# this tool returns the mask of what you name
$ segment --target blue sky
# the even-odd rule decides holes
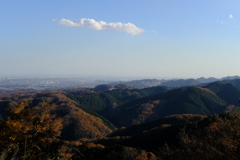
[[[0,75],[94,75],[117,76],[152,77],[183,78],[212,77],[221,77],[225,76],[238,75],[240,67],[239,58],[240,60],[240,1],[236,0],[203,0],[199,1],[185,0],[171,0],[167,1],[159,0],[123,0],[119,1],[113,0],[105,0],[101,1],[97,0],[53,0],[49,1],[45,0],[38,1],[28,0],[10,0],[6,1],[0,1],[0,69]]]

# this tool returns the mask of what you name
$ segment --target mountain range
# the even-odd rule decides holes
[[[134,152],[135,157],[144,155],[149,158],[174,159],[174,155],[178,155],[186,159],[187,155],[193,158],[197,155],[201,157],[200,151],[195,148],[198,144],[202,151],[206,151],[210,148],[214,149],[209,157],[224,154],[223,158],[229,158],[224,152],[232,153],[232,156],[239,156],[235,152],[240,145],[234,142],[237,135],[236,131],[238,122],[240,122],[240,117],[238,114],[240,107],[239,101],[240,95],[240,79],[236,79],[226,78],[208,83],[204,78],[200,79],[205,82],[200,85],[193,83],[193,80],[178,80],[178,84],[184,84],[184,86],[155,86],[144,88],[130,86],[121,83],[114,86],[109,84],[98,85],[94,88],[83,89],[81,88],[73,88],[57,90],[29,90],[25,89],[9,91],[0,91],[0,111],[2,124],[10,124],[11,116],[6,110],[8,106],[14,104],[19,107],[22,102],[28,102],[25,107],[15,113],[29,114],[32,109],[40,111],[42,107],[52,106],[47,115],[37,112],[44,117],[51,117],[61,124],[59,128],[61,133],[57,138],[65,143],[72,141],[82,144],[77,150],[81,152],[80,156],[91,158],[90,152],[96,154],[92,155],[92,159],[99,156],[115,158],[123,154],[130,156],[130,152]],[[217,141],[210,136],[213,135],[226,141]],[[222,133],[226,138],[221,137],[217,133]],[[231,146],[235,147],[232,151],[228,151]],[[17,123],[24,122],[23,118]],[[228,128],[229,132],[223,130]],[[220,144],[223,147],[217,148]],[[189,151],[195,155],[190,155]],[[143,82],[149,82],[147,79]],[[7,133],[3,133],[5,137]],[[205,144],[214,142],[208,145]]]
[[[109,83],[109,85],[114,86],[118,84],[124,84],[131,87],[139,87],[143,88],[157,86],[175,87],[191,86],[200,85],[217,81],[229,80],[238,79],[240,78],[239,76],[226,76],[228,77],[219,78],[209,77],[211,78],[206,78],[202,77],[194,79],[193,78],[187,79],[168,79],[170,80],[162,79],[161,80],[155,79],[147,79],[128,81],[118,81],[113,83]]]

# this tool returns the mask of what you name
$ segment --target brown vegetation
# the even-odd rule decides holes
[[[14,103],[8,108],[8,112],[9,116],[6,120],[0,124],[0,149],[3,150],[8,147],[13,148],[13,153],[17,150],[21,149],[23,154],[22,156],[25,158],[33,155],[42,153],[46,146],[50,145],[58,136],[60,136],[62,125],[62,120],[51,113],[55,106],[44,103],[40,103],[38,106],[32,107],[29,105],[32,104],[28,101],[22,101],[24,102]]]
[[[202,90],[203,91],[210,93],[214,95],[216,95],[216,93],[214,93],[214,92],[207,88],[197,87],[198,88]]]
[[[165,159],[194,159],[198,160],[203,159],[238,159],[239,157],[240,143],[239,139],[240,135],[240,116],[239,112],[234,114],[228,114],[218,115],[211,117],[205,119],[199,122],[196,127],[187,126],[181,129],[179,136],[180,142],[179,146],[166,145],[160,149],[159,156]]]

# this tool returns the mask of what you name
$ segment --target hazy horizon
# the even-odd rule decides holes
[[[198,1],[185,0],[183,1],[162,1],[152,0],[112,1],[108,0],[103,2],[95,0],[89,1],[78,0],[68,1],[64,0],[52,1],[25,1],[11,0],[0,2],[0,17],[2,21],[0,28],[0,75],[49,75],[53,76],[58,75],[82,75],[99,76],[122,77],[139,77],[186,78],[215,77],[217,78],[238,75],[240,64],[238,60],[240,56],[238,52],[240,49],[239,43],[240,23],[240,1],[232,0],[228,1],[218,0],[206,1],[208,0]]]
[[[81,79],[98,80],[102,81],[100,80],[119,81],[125,81],[138,80],[149,79],[166,80],[183,79],[191,79],[206,78],[204,79],[213,78],[220,79],[228,77],[236,77],[234,76],[240,77],[237,75],[228,75],[221,77],[212,77],[214,76],[208,77],[203,77],[205,76],[197,77],[157,77],[151,76],[153,77],[141,76],[119,76],[101,75],[63,75],[51,75],[53,74],[46,75],[48,74],[37,75],[31,74],[33,75],[1,75],[0,73],[0,79],[1,77],[8,78],[6,77],[19,78],[50,78],[48,79],[55,78],[61,78],[72,79],[70,78],[77,79]]]

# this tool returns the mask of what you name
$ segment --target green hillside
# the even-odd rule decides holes
[[[217,94],[218,96],[224,100],[229,104],[239,106],[240,90],[240,88],[235,85],[235,84],[240,83],[240,81],[238,80],[230,80],[232,81],[227,81],[231,83],[225,83],[227,82],[225,81],[221,82],[219,82],[211,83],[205,87],[211,90]]]
[[[224,80],[220,82],[226,83],[230,83],[237,87],[238,88],[240,88],[240,79],[232,79],[228,80]]]
[[[191,87],[181,88],[169,91],[164,93],[149,97],[141,98],[130,102],[118,107],[114,109],[109,110],[105,113],[105,117],[111,121],[115,125],[119,127],[122,126],[128,126],[136,124],[139,124],[151,121],[156,120],[165,116],[176,114],[191,114],[210,115],[222,113],[226,110],[227,104],[226,102],[213,93],[208,91],[201,88]]]
[[[109,108],[114,108],[124,104],[128,102],[139,98],[146,97],[154,95],[165,92],[169,90],[168,88],[159,86],[160,87],[153,87],[142,89],[114,89],[116,90],[101,92],[103,91],[91,91],[93,92],[88,91],[84,91],[80,92],[81,91],[68,92],[67,96],[76,101],[81,105],[86,107],[91,110],[96,112],[100,112],[105,110]],[[88,94],[85,93],[88,92]]]

